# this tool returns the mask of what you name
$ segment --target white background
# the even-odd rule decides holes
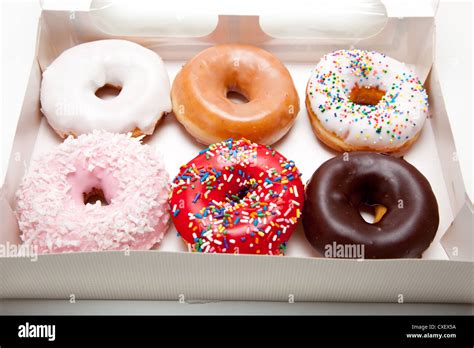
[[[473,145],[472,95],[472,1],[441,1],[437,17],[437,27],[436,58],[446,104],[454,134],[465,182],[471,197],[474,198],[472,182],[473,174]],[[40,12],[39,0],[1,0],[1,41],[2,47],[1,64],[2,70],[0,132],[0,182],[3,182],[19,115],[34,55],[37,25]],[[178,308],[172,304],[162,305],[146,305],[142,302],[123,301],[122,306],[118,307],[110,303],[116,301],[102,301],[100,306],[90,305],[90,301],[84,301],[71,308],[66,301],[6,301],[0,303],[0,313],[32,312],[41,313],[48,311],[66,313],[78,312],[89,313],[173,313],[177,311],[184,313],[216,313],[235,312],[235,307],[223,304],[219,306],[215,304],[189,305]],[[375,304],[352,305],[332,304],[315,304],[300,306],[290,306],[283,304],[267,304],[263,303],[257,306],[239,304],[240,314],[248,313],[349,313],[360,314],[397,312],[402,313],[466,313],[473,310],[471,306],[448,305],[403,305],[404,308],[394,304],[379,305]],[[196,2],[196,6],[203,6],[204,2]]]

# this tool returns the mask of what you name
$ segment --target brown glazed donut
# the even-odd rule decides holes
[[[219,142],[229,138],[239,139],[244,137],[254,142],[269,145],[283,137],[293,125],[299,111],[299,99],[291,77],[286,67],[271,53],[254,46],[237,44],[225,44],[212,47],[202,51],[185,64],[174,80],[171,95],[174,114],[192,136],[205,145]],[[238,105],[228,98],[228,92],[236,92],[244,96],[249,102]]]
[[[305,190],[305,203],[303,215],[303,224],[306,237],[314,248],[324,255],[329,246],[340,245],[363,245],[363,258],[369,259],[382,258],[419,258],[435,237],[439,222],[438,206],[435,196],[427,179],[414,167],[403,159],[381,154],[368,152],[354,152],[342,154],[323,163],[312,176]],[[376,205],[385,207],[386,211],[379,209],[373,224],[366,222],[362,217],[359,210],[361,205]]]

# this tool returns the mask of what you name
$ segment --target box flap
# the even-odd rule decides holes
[[[385,25],[388,17],[434,17],[438,4],[437,0],[402,1],[394,0],[334,0],[329,2],[325,0],[296,0],[289,6],[285,3],[273,2],[270,7],[267,2],[244,2],[224,0],[208,0],[205,6],[197,6],[193,0],[176,0],[168,3],[164,6],[158,2],[150,0],[125,1],[121,0],[75,0],[71,1],[41,0],[43,10],[80,11],[90,11],[97,20],[97,25],[105,32],[116,35],[127,35],[150,36],[157,35],[174,37],[205,36],[215,29],[219,15],[259,16],[262,29],[270,36],[278,38],[289,37],[328,38],[328,39],[341,38],[363,39],[374,35],[381,31]]]
[[[439,4],[439,0],[381,0],[385,6],[389,17],[434,17],[437,12]]]
[[[456,149],[453,157],[460,165],[467,193],[472,205],[474,201],[473,170],[473,139],[472,134],[473,130],[472,87],[472,2],[458,2],[446,4],[441,4],[440,8],[446,7],[443,11],[439,11],[436,17],[437,32],[449,33],[449,35],[437,36],[435,51],[435,64],[438,70],[439,80],[453,135]]]

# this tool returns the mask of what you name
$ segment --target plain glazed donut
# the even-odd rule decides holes
[[[314,248],[324,255],[330,246],[364,246],[364,258],[419,258],[433,240],[438,228],[439,218],[437,201],[428,181],[416,168],[402,159],[380,154],[367,152],[353,152],[338,156],[327,161],[316,170],[306,187],[303,223],[306,236]],[[361,205],[378,205],[387,210],[377,216],[373,224],[366,222],[360,214]]]
[[[295,229],[303,207],[304,187],[295,164],[268,146],[256,144],[246,139],[235,141],[231,139],[212,145],[201,151],[199,155],[187,164],[182,166],[179,173],[173,181],[171,194],[169,199],[174,223],[177,230],[193,251],[217,253],[266,254],[283,254],[287,241]]]
[[[426,92],[417,76],[404,64],[377,52],[353,49],[336,51],[323,57],[314,70],[307,85],[306,108],[316,136],[324,143],[337,151],[372,151],[389,153],[405,151],[416,141],[428,114],[428,100]]]
[[[285,66],[274,56],[268,52],[254,46],[234,44],[213,46],[201,52],[189,61],[177,75],[172,87],[172,101],[174,114],[192,136],[206,145],[230,138],[238,139],[244,137],[258,143],[271,144],[283,137],[292,126],[299,111],[299,99],[291,77]],[[238,92],[249,101],[244,104],[236,104],[226,97],[228,92]]]
[[[171,111],[170,82],[162,60],[156,53],[133,42],[122,40],[99,40],[78,45],[66,50],[44,71],[41,87],[41,108],[52,128],[62,137],[75,136],[97,130],[119,133],[133,132],[134,136],[152,134],[157,123],[163,114]],[[102,99],[95,94],[103,86],[113,86],[120,90],[119,94],[111,99]]]
[[[163,238],[169,224],[168,189],[168,176],[161,161],[156,158],[155,152],[150,146],[141,144],[139,139],[123,134],[116,134],[94,131],[93,133],[75,138],[69,137],[53,151],[33,162],[17,193],[17,201],[16,212],[23,242],[36,248],[38,253],[57,253],[75,251],[91,251],[137,249],[151,249]]]

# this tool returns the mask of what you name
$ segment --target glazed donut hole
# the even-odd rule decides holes
[[[226,97],[226,98],[235,104],[245,104],[249,102],[249,99],[241,92],[235,89],[230,88],[227,90]]]
[[[235,181],[230,182],[226,182],[225,190],[218,190],[214,194],[214,200],[222,202],[232,201],[238,204],[241,203],[250,197],[255,190],[261,185],[256,182],[252,184],[250,183],[242,184]],[[241,172],[243,176],[252,176],[252,173],[246,171],[241,168]]]
[[[109,101],[113,100],[118,97],[122,91],[123,87],[121,84],[117,84],[107,83],[100,87],[94,93],[97,98],[102,100],[105,101]],[[143,134],[142,130],[138,128],[134,128],[131,132],[133,137],[138,137],[143,135]]]
[[[92,187],[90,191],[86,192],[83,192],[83,195],[84,205],[89,204],[96,204],[99,200],[101,204],[101,205],[106,206],[110,204],[111,203],[107,200],[103,191],[101,188]]]
[[[75,172],[69,173],[66,177],[67,182],[72,186],[68,193],[73,201],[78,205],[85,205],[89,204],[94,205],[98,203],[103,206],[107,206],[112,203],[112,199],[116,196],[118,185],[117,179],[105,171],[101,170],[89,172],[88,170],[78,169]]]
[[[253,77],[258,77],[261,73],[252,66],[252,64],[244,60],[239,64],[238,71],[233,64],[228,64],[227,69],[220,72],[220,86],[224,91],[224,98],[234,104],[246,104],[259,97],[261,92],[261,83],[253,79]],[[228,71],[234,71],[236,72],[228,75]],[[236,71],[243,72],[239,75]]]
[[[123,86],[120,84],[105,83],[103,86],[98,88],[94,93],[96,97],[104,101],[109,101],[113,100],[118,97],[122,91]],[[131,129],[132,137],[138,137],[144,135],[144,134],[141,129],[140,129],[136,127],[132,131]]]
[[[382,98],[386,93],[386,91],[381,89],[377,86],[360,86],[356,82],[350,91],[349,96],[349,100],[354,103],[360,105],[365,105],[374,106],[378,104]]]
[[[98,88],[95,92],[95,96],[100,99],[105,100],[110,100],[115,98],[119,96],[122,90],[122,86],[120,85],[115,85],[107,83],[101,87]]]
[[[361,202],[358,207],[360,215],[364,220],[366,223],[371,224],[375,224],[381,221],[387,211],[387,207],[381,204],[371,204],[367,202]]]
[[[384,179],[380,177],[375,177],[371,175],[362,176],[356,184],[352,191],[347,198],[347,203],[358,211],[362,219],[368,224],[376,224],[381,221],[388,211],[387,205],[387,200],[391,200],[389,197],[393,196],[393,191],[390,195],[386,191],[382,191],[380,187],[376,183],[384,182]]]
[[[248,186],[241,187],[237,192],[233,194],[233,197],[235,200],[240,202],[242,200],[255,188],[250,185],[246,185]]]

